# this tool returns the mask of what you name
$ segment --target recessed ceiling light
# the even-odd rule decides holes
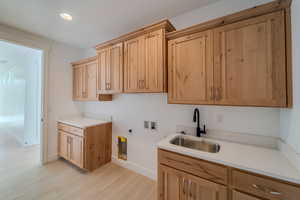
[[[65,20],[70,21],[72,20],[72,16],[69,14],[65,13],[61,13],[60,16],[61,18]]]

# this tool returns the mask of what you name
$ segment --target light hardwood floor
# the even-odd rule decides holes
[[[98,169],[91,173],[85,173],[72,166],[65,161],[61,160],[42,166],[39,163],[39,147],[22,148],[15,143],[9,135],[0,133],[0,200],[99,200],[156,200],[156,186],[155,182],[145,177],[123,168],[117,165],[110,163]]]

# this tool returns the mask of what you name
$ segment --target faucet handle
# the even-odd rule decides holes
[[[206,125],[203,125],[203,130],[201,130],[201,132],[202,134],[206,134]]]

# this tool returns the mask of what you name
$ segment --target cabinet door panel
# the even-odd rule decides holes
[[[142,78],[143,89],[147,90],[149,92],[163,92],[164,88],[164,77],[166,72],[165,72],[164,68],[165,66],[163,58],[163,30],[157,30],[159,31],[152,32],[144,36],[144,45],[145,52],[144,50],[145,55],[142,57],[145,59],[144,72],[144,81]]]
[[[214,58],[216,94],[217,104],[232,105],[263,106],[278,106],[282,107],[286,106],[286,77],[285,54],[285,37],[284,12],[275,13],[243,21],[215,29],[214,34]]]
[[[159,165],[158,190],[158,200],[181,200],[181,188],[182,176],[182,172],[179,171],[165,166],[163,165]]]
[[[213,90],[213,48],[212,31],[208,31],[206,32],[198,33],[190,36],[179,38],[169,42],[169,102],[172,103],[208,104],[214,103]]]
[[[68,147],[69,140],[68,138],[68,134],[65,133],[61,131],[59,131],[59,155],[64,158],[67,159],[69,158]]]
[[[110,64],[109,68],[110,72],[110,81],[109,86],[112,94],[113,93],[121,93],[123,90],[123,43],[118,43],[120,44],[115,45],[110,48]]]
[[[86,98],[89,100],[97,100],[97,62],[91,62],[86,65],[86,67],[87,91]]]
[[[124,79],[124,91],[127,92],[138,92],[141,86],[140,77],[144,75],[141,74],[141,59],[142,61],[141,55],[142,57],[141,51],[141,47],[142,41],[140,37],[125,42],[125,49],[124,54],[125,52],[124,59],[124,72],[125,70]]]
[[[159,165],[158,190],[158,199],[161,200],[227,200],[227,189],[225,186],[202,179],[198,177],[163,165]]]
[[[106,94],[108,89],[108,84],[110,80],[109,61],[110,63],[110,53],[109,48],[107,48],[100,50],[98,53],[98,60],[97,79],[97,86],[98,94]]]
[[[79,167],[83,168],[83,138],[78,136],[73,135],[69,135],[70,141],[70,153],[69,157],[70,161]]]
[[[83,98],[83,86],[84,88],[83,81],[84,81],[83,76],[83,67],[84,66],[80,65],[73,68],[73,99],[75,100],[79,100]]]
[[[189,174],[184,174],[183,179],[183,186],[184,184],[183,191],[183,196],[182,200],[227,200],[227,189],[226,187],[219,184],[214,183]]]

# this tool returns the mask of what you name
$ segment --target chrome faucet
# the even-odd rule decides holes
[[[193,122],[197,122],[197,124],[196,133],[197,137],[201,137],[202,134],[206,134],[206,128],[205,124],[202,130],[200,127],[200,113],[198,108],[197,107],[194,111],[193,120]]]

